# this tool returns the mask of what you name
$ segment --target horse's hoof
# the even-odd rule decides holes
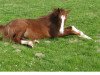
[[[90,40],[92,39],[92,38],[86,35],[81,31],[80,32],[79,38],[80,37],[84,38]]]
[[[38,40],[34,40],[34,43],[39,43],[39,41]]]
[[[29,41],[28,44],[29,47],[33,48],[33,42],[31,41]]]

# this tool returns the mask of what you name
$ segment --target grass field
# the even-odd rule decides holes
[[[39,17],[47,14],[53,10],[53,8],[60,8],[69,9],[71,10],[69,14],[68,19],[65,25],[66,26],[73,25],[77,28],[81,30],[88,35],[94,39],[92,40],[88,40],[82,39],[76,36],[68,36],[61,38],[50,39],[46,39],[40,40],[40,42],[39,44],[35,44],[33,49],[32,47],[32,49],[22,45],[16,44],[12,42],[4,41],[0,41],[0,71],[100,71],[100,0],[0,0],[0,24],[5,24],[14,19],[23,18],[37,18]],[[40,53],[44,54],[44,56],[40,58],[35,56],[37,54],[35,53]]]

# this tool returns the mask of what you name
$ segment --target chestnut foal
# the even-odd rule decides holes
[[[14,42],[30,46],[31,47],[33,47],[33,42],[38,42],[35,40],[39,39],[48,38],[61,37],[69,35],[77,35],[84,38],[88,39],[92,39],[86,35],[81,31],[77,29],[73,26],[71,26],[64,28],[64,24],[67,16],[68,15],[68,11],[63,10],[65,9],[61,9],[57,8],[59,9],[55,9],[53,12],[46,16],[41,17],[37,19],[20,19],[14,20],[4,26],[0,26],[0,32],[3,34],[4,38],[8,38],[14,41]],[[30,40],[27,40],[28,39]]]

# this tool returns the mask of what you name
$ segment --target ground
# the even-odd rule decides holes
[[[94,39],[92,40],[88,40],[82,39],[76,36],[66,36],[62,38],[48,39],[43,39],[42,41],[41,39],[39,44],[35,44],[33,48],[32,49],[22,45],[16,44],[12,42],[8,41],[0,41],[0,71],[100,71],[100,24],[100,0],[0,0],[0,24],[5,24],[14,19],[23,18],[34,18],[34,19],[44,15],[46,15],[54,9],[52,8],[62,8],[66,9],[71,11],[70,12],[67,20],[65,24],[65,26],[68,26],[73,25],[77,28],[81,30],[86,34],[92,38]]]

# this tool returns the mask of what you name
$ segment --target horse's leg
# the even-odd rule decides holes
[[[70,27],[66,27],[64,30],[64,33],[62,34],[58,34],[58,37],[60,37],[68,35],[78,35],[80,37],[88,39],[93,39],[91,38],[83,33],[83,32],[79,30],[73,26],[68,26]]]
[[[21,45],[21,43],[23,32],[15,32],[17,33],[13,34],[12,39],[15,43],[20,43]]]
[[[21,44],[31,46],[29,47],[33,47],[33,41],[29,40],[21,40]]]
[[[33,47],[34,43],[39,43],[39,41],[37,40],[32,41],[30,40],[21,40],[21,44],[31,46],[29,47]]]
[[[32,46],[36,43],[39,43],[39,41],[35,39],[34,40],[35,36],[31,35],[34,33],[30,30],[32,29],[28,29],[28,31],[27,29],[23,35],[24,38],[28,38],[26,39],[21,39],[21,44],[27,45],[31,47],[34,47]],[[32,40],[27,40],[27,39],[31,39]]]
[[[31,47],[33,47],[33,41],[30,40],[26,40],[24,37],[24,32],[20,32],[18,33],[17,33],[14,35],[12,40],[17,43],[30,46]]]
[[[19,43],[23,45],[27,45],[28,46],[33,47],[33,41],[21,38],[22,37],[16,36],[13,40],[17,43]]]

